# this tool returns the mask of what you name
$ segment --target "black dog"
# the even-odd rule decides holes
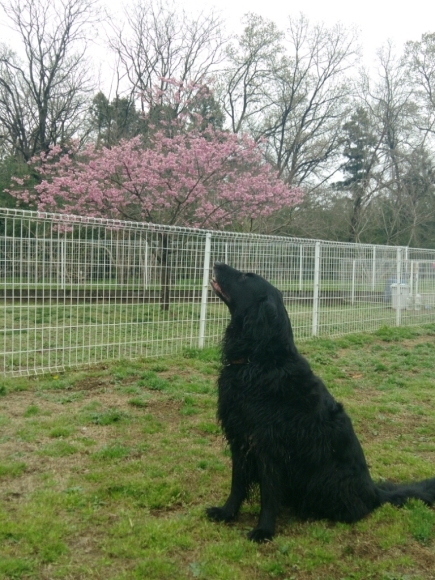
[[[408,498],[417,498],[430,505],[435,501],[435,478],[404,485],[385,484],[377,485],[371,479],[364,455],[349,418],[341,404],[336,402],[321,380],[314,375],[308,363],[298,352],[295,346],[290,322],[280,292],[263,278],[251,273],[243,273],[224,264],[215,263],[212,289],[230,309],[231,320],[223,338],[223,366],[219,378],[218,416],[229,444],[232,456],[232,481],[230,494],[223,507],[210,507],[206,512],[210,519],[227,522],[234,519],[254,483],[260,484],[261,509],[258,524],[248,535],[251,540],[259,542],[271,539],[274,533],[276,517],[281,505],[290,506],[294,513],[305,518],[323,518],[345,522],[356,522],[385,502],[401,507]]]

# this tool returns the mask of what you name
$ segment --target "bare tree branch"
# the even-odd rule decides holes
[[[13,153],[26,161],[38,152],[47,151],[51,145],[63,143],[68,139],[79,135],[82,127],[82,117],[88,106],[89,95],[93,88],[85,59],[86,43],[90,26],[97,19],[94,0],[12,0],[0,4],[9,21],[11,28],[18,33],[23,51],[23,59],[5,47],[0,47],[0,123],[3,128],[3,136]]]
[[[222,49],[224,42],[221,32],[221,20],[213,11],[208,14],[202,13],[195,18],[180,10],[171,0],[159,0],[148,2],[139,0],[132,8],[125,8],[125,21],[122,26],[112,21],[112,35],[110,39],[110,45],[117,55],[126,75],[129,85],[128,89],[136,98],[140,93],[144,109],[151,104],[151,96],[148,102],[148,97],[157,85],[163,93],[169,88],[166,79],[175,79],[186,84],[191,83],[202,84],[207,77],[217,70],[217,66],[222,60]]]

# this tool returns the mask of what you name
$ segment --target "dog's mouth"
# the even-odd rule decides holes
[[[214,274],[213,275],[211,279],[211,285],[213,290],[217,296],[226,301],[229,302],[230,300],[229,296],[222,290]]]

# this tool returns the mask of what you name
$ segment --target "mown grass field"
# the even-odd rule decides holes
[[[230,458],[216,420],[216,380],[220,357],[216,349],[188,350],[176,357],[133,361],[120,361],[89,369],[29,378],[4,379],[0,384],[0,579],[78,580],[185,579],[254,580],[258,579],[337,580],[435,580],[435,510],[413,501],[401,510],[386,505],[357,525],[295,520],[287,511],[280,516],[275,541],[259,546],[246,541],[246,533],[255,523],[259,507],[255,497],[243,508],[240,518],[230,526],[207,522],[203,508],[223,501],[230,487]],[[374,478],[398,481],[435,476],[435,324],[411,328],[384,328],[373,334],[350,335],[340,338],[311,340],[298,345],[351,416]]]
[[[112,360],[154,357],[164,355],[179,356],[186,347],[195,347],[199,344],[201,307],[199,303],[172,302],[168,311],[162,311],[159,304],[73,303],[22,304],[18,303],[0,305],[0,373],[10,376],[62,371],[66,368],[97,364],[103,361]],[[396,311],[387,303],[357,302],[353,304],[341,303],[333,305],[321,300],[318,310],[317,336],[335,336],[351,332],[374,331],[382,326],[394,326],[396,322]],[[215,298],[207,305],[204,339],[206,347],[217,344],[229,319],[227,308]],[[296,339],[301,340],[312,336],[313,304],[311,298],[298,302],[289,301],[287,305]],[[434,307],[417,310],[400,310],[402,325],[420,325],[435,320]]]

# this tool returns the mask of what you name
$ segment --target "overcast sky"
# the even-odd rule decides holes
[[[291,2],[284,0],[176,0],[176,5],[193,12],[201,11],[206,12],[214,6],[220,12],[228,24],[229,32],[241,31],[241,18],[248,12],[254,12],[272,20],[283,27],[289,15],[295,17],[302,13],[312,22],[322,21],[329,25],[339,22],[348,25],[356,25],[359,30],[366,61],[373,58],[377,49],[389,39],[396,43],[399,49],[406,40],[419,40],[424,32],[435,32],[435,2],[430,0],[414,0],[408,2],[393,0],[367,0],[358,2],[347,0],[303,0],[303,2]],[[112,12],[120,11],[125,4],[135,0],[99,0]],[[0,22],[0,42],[10,40],[10,31]]]
[[[374,57],[377,49],[389,39],[395,42],[399,49],[406,40],[419,40],[424,32],[435,32],[435,2],[428,0],[414,0],[410,2],[387,0],[367,0],[363,1],[337,0],[303,0],[303,2],[291,2],[284,0],[221,0],[217,2],[213,0],[179,0],[179,5],[184,5],[189,8],[201,9],[205,10],[209,7],[218,6],[226,20],[236,27],[244,14],[250,11],[257,13],[272,20],[278,24],[284,24],[288,16],[296,16],[302,12],[311,21],[322,21],[331,26],[339,21],[347,25],[356,25],[361,31],[361,41],[364,51],[365,63],[369,64]]]
[[[242,16],[248,12],[258,13],[276,23],[283,28],[289,16],[296,17],[302,12],[311,22],[322,21],[329,25],[341,22],[346,25],[354,25],[360,30],[360,43],[363,49],[364,64],[369,67],[373,66],[377,50],[388,40],[393,40],[399,52],[406,40],[419,40],[424,32],[435,32],[435,2],[430,0],[414,0],[410,2],[401,2],[390,0],[369,0],[354,2],[347,0],[305,0],[301,2],[289,2],[285,0],[176,0],[177,7],[185,7],[188,12],[209,11],[213,6],[221,13],[228,27],[227,34],[241,31]],[[98,34],[97,45],[93,47],[94,61],[104,85],[110,84],[109,78],[113,76],[110,71],[115,62],[114,58],[108,58],[107,48],[103,46],[102,35]],[[124,4],[135,0],[127,0],[123,3],[118,0],[99,0],[113,13],[122,10]],[[17,44],[12,39],[11,31],[0,22],[0,39],[17,48]]]

